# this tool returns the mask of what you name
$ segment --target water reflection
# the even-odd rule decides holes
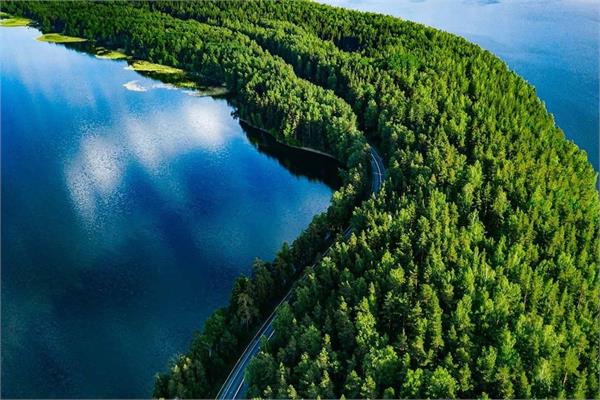
[[[236,134],[229,121],[231,118],[227,110],[216,103],[208,103],[200,107],[190,103],[185,103],[175,111],[179,120],[174,124],[172,110],[166,112],[161,110],[141,118],[122,112],[118,113],[122,118],[109,127],[93,128],[80,138],[77,153],[70,158],[65,170],[66,182],[74,204],[87,221],[95,219],[98,203],[105,203],[114,199],[128,168],[134,165],[142,166],[146,174],[162,175],[162,179],[156,181],[163,185],[173,186],[179,180],[178,176],[164,176],[171,162],[185,154],[200,150],[204,152],[217,152]],[[186,203],[186,199],[179,199],[179,203]]]
[[[314,181],[320,181],[325,183],[333,189],[338,189],[342,184],[338,170],[344,166],[333,158],[321,154],[287,146],[278,142],[270,135],[243,122],[241,124],[247,134],[249,139],[258,150],[276,159],[283,166],[297,176],[305,176]]]
[[[162,84],[126,69],[127,62],[102,60],[58,45],[34,41],[40,32],[30,28],[0,29],[1,66],[2,194],[2,304],[2,397],[61,397],[148,397],[155,372],[165,369],[169,357],[188,348],[193,331],[199,328],[211,311],[227,302],[233,280],[241,273],[247,273],[255,256],[271,259],[284,240],[291,241],[306,227],[314,215],[327,209],[332,191],[306,163],[307,168],[294,166],[284,151],[275,151],[242,129],[225,99],[192,97],[179,90],[149,90]],[[147,91],[128,91],[123,85],[134,80]]]

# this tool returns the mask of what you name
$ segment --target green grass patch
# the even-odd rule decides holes
[[[56,33],[50,33],[48,34],[44,34],[37,38],[38,41],[46,42],[59,43],[70,43],[83,42],[87,41],[87,39],[76,37],[68,36]]]
[[[173,85],[179,87],[179,88],[195,90],[199,87],[198,86],[196,82],[189,80],[182,79],[184,80],[174,82]]]
[[[129,68],[143,75],[163,82],[174,87],[189,90],[191,95],[198,96],[220,96],[228,93],[228,89],[223,86],[205,86],[198,83],[194,78],[194,76],[187,73],[181,69],[153,63],[143,60],[136,60],[131,62]]]
[[[96,56],[97,58],[106,59],[110,59],[114,60],[121,59],[127,59],[128,57],[127,55],[120,51],[116,50],[109,50],[102,47],[98,47],[97,49],[96,47]]]
[[[138,72],[144,72],[149,73],[174,75],[178,74],[181,75],[185,75],[184,71],[180,69],[168,66],[148,62],[148,61],[139,60],[132,63],[130,67],[134,70]]]
[[[5,13],[4,13],[2,17],[3,17],[0,21],[0,26],[7,27],[17,27],[28,26],[32,22],[30,19],[18,17],[12,17],[4,18],[4,17],[9,15]]]

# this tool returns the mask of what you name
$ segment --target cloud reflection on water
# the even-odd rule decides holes
[[[160,184],[175,187],[180,180],[179,176],[165,177],[169,163],[184,154],[196,151],[212,152],[219,151],[234,135],[229,125],[230,115],[215,103],[195,104],[184,100],[177,109],[157,110],[148,119],[121,112],[113,113],[124,117],[113,126],[104,128],[97,128],[81,137],[78,151],[67,164],[65,170],[65,178],[73,203],[87,222],[92,222],[96,217],[96,211],[100,201],[105,202],[116,194],[128,168],[134,165],[142,167],[147,174],[154,175],[160,174],[163,179],[152,181]],[[170,189],[167,193],[182,193]],[[179,203],[185,203],[186,199],[179,198]]]

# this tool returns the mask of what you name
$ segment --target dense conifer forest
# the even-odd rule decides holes
[[[251,276],[237,279],[228,306],[213,313],[187,354],[177,357],[167,371],[156,376],[155,397],[213,397],[251,336],[291,286],[295,285],[293,300],[277,313],[274,335],[251,364],[248,372],[249,396],[280,398],[334,398],[551,397],[598,398],[599,371],[599,204],[595,172],[581,149],[566,139],[532,88],[494,55],[454,35],[395,18],[334,8],[305,1],[205,1],[201,2],[3,3],[4,11],[36,20],[42,30],[87,38],[109,49],[123,48],[132,57],[185,69],[205,84],[225,84],[233,94],[241,118],[269,131],[283,142],[315,148],[336,156],[345,166],[342,188],[335,193],[327,213],[319,216],[291,246],[284,245],[274,261],[255,261]],[[382,192],[368,198],[367,141],[379,147],[389,168]],[[342,241],[340,233],[349,221],[355,229],[350,241]],[[325,248],[333,242],[333,250],[312,267]]]

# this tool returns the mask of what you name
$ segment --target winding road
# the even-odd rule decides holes
[[[276,307],[263,324],[252,339],[238,360],[216,396],[217,399],[238,399],[243,398],[247,390],[247,385],[245,382],[245,371],[251,359],[259,352],[261,339],[264,335],[267,341],[270,340],[274,332],[273,321],[278,310],[281,305],[289,300],[296,285],[294,285]],[[372,180],[371,181],[371,193],[376,194],[381,188],[385,173],[385,167],[381,157],[373,146],[370,146],[370,159]],[[352,233],[352,228],[348,227],[343,234],[345,240],[349,239]],[[324,252],[324,256],[330,251],[331,247]]]

